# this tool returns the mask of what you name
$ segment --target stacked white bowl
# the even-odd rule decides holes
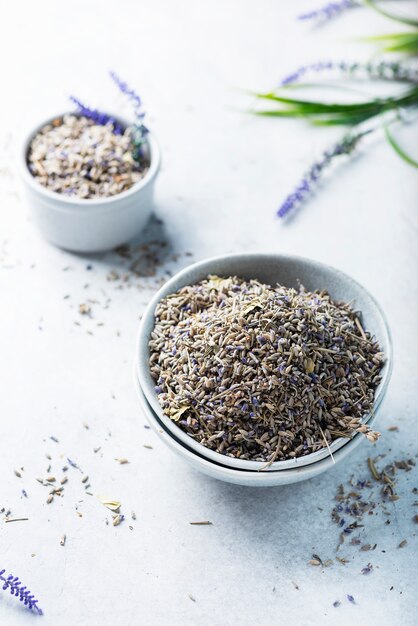
[[[190,266],[178,273],[161,288],[148,305],[140,324],[134,367],[134,380],[141,407],[151,427],[166,444],[194,468],[210,476],[232,483],[253,486],[271,486],[292,483],[310,478],[325,471],[344,459],[366,438],[360,433],[354,435],[351,439],[343,438],[336,439],[328,448],[297,458],[273,463],[267,467],[265,463],[234,458],[208,449],[188,435],[163,413],[155,391],[155,383],[149,371],[149,339],[154,326],[154,315],[156,307],[161,299],[187,285],[195,284],[212,274],[223,276],[237,276],[244,279],[256,279],[271,285],[279,284],[297,288],[300,283],[309,291],[326,289],[334,300],[350,302],[355,309],[361,312],[363,326],[375,336],[385,356],[385,363],[381,372],[382,379],[376,392],[373,409],[362,421],[370,425],[375,421],[377,413],[386,392],[392,369],[392,348],[389,330],[384,316],[379,306],[369,292],[347,275],[327,265],[301,257],[267,254],[247,254],[230,255],[208,259]]]

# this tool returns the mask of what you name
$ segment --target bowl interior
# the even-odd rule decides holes
[[[189,284],[197,283],[209,274],[216,274],[222,276],[236,276],[246,279],[257,279],[271,285],[279,284],[296,288],[301,284],[309,291],[326,289],[333,299],[352,303],[352,307],[361,312],[361,320],[364,327],[376,337],[385,356],[385,363],[381,371],[382,380],[377,389],[373,411],[375,414],[384,396],[391,373],[392,355],[391,339],[386,321],[380,307],[368,291],[346,274],[336,269],[318,262],[300,257],[271,254],[235,254],[202,261],[186,268],[169,280],[158,292],[150,302],[143,316],[138,335],[136,359],[138,380],[147,400],[160,420],[183,442],[208,458],[229,466],[255,470],[261,469],[266,463],[234,459],[210,450],[186,434],[162,412],[155,390],[155,383],[149,371],[149,339],[154,326],[154,312],[159,301],[166,296]],[[270,471],[299,467],[330,456],[327,448],[314,453],[291,460],[274,462],[270,467]],[[347,439],[339,438],[330,445],[332,453],[347,444]],[[371,414],[364,416],[363,422],[370,420]]]

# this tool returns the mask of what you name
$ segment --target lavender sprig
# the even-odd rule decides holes
[[[123,94],[127,95],[134,105],[136,115],[137,115],[143,118],[145,114],[142,109],[142,101],[139,95],[135,91],[134,89],[130,88],[128,84],[121,79],[114,71],[110,71],[110,76],[115,83]]]
[[[322,20],[326,21],[331,19],[348,9],[359,6],[362,4],[359,0],[341,0],[337,2],[331,2],[322,7],[304,14],[298,16],[297,19],[305,21],[306,20]]]
[[[373,130],[370,129],[354,133],[350,132],[345,135],[342,140],[323,153],[322,158],[313,164],[292,193],[288,196],[279,208],[277,214],[280,218],[284,218],[292,211],[302,204],[313,191],[323,173],[323,171],[333,163],[335,158],[344,155],[349,155],[353,153],[361,139]]]
[[[0,580],[4,583],[2,589],[5,590],[9,589],[11,594],[19,598],[21,602],[30,609],[36,611],[40,615],[44,614],[42,610],[38,605],[38,601],[35,597],[26,586],[21,586],[22,584],[18,577],[15,577],[12,575],[5,577],[5,569],[0,570],[0,571]]]
[[[418,82],[418,70],[412,67],[408,67],[399,62],[381,61],[377,63],[366,63],[339,61],[320,61],[304,66],[302,66],[281,80],[279,86],[284,86],[294,84],[300,81],[306,74],[315,73],[321,73],[325,71],[335,71],[357,77],[362,77],[376,79],[414,82]]]
[[[142,101],[140,97],[133,88],[132,88],[118,76],[115,72],[111,71],[110,75],[112,79],[118,87],[121,92],[126,95],[133,105],[135,116],[135,121],[131,128],[132,141],[133,145],[133,156],[135,160],[140,161],[143,155],[143,145],[145,142],[145,138],[148,133],[148,129],[144,124],[145,113]]]
[[[105,126],[105,125],[109,124],[113,126],[115,134],[122,134],[122,128],[116,121],[113,117],[101,112],[96,109],[92,109],[83,104],[80,100],[73,96],[70,96],[70,100],[77,106],[79,114],[95,122],[96,124]]]

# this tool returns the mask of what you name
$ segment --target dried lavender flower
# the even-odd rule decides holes
[[[103,126],[110,125],[113,127],[113,132],[118,135],[122,134],[123,130],[121,126],[116,121],[113,117],[107,114],[100,112],[96,109],[92,109],[83,104],[81,101],[73,96],[70,96],[70,100],[76,105],[78,110],[78,114],[88,119],[92,120],[95,124]]]
[[[0,572],[0,579],[3,583],[2,589],[5,590],[9,589],[11,594],[18,598],[26,606],[30,609],[32,609],[42,616],[43,612],[38,605],[38,601],[35,597],[27,587],[21,586],[22,584],[18,577],[14,577],[12,574],[6,577],[4,575],[6,570],[2,569]]]
[[[141,99],[137,92],[133,89],[116,74],[115,72],[111,71],[110,76],[123,94],[127,96],[134,106],[135,119],[134,123],[130,128],[133,147],[133,156],[136,161],[141,161],[143,158],[143,146],[149,129],[144,124],[145,112],[143,108],[143,104]]]
[[[400,81],[418,82],[418,70],[399,62],[384,61],[364,63],[358,62],[337,61],[325,60],[302,66],[281,80],[279,86],[284,86],[293,84],[299,82],[301,78],[312,73],[333,72],[358,78],[365,78]]]
[[[297,19],[302,21],[309,20],[315,20],[326,21],[335,17],[343,12],[348,9],[359,6],[363,4],[357,0],[341,0],[337,2],[331,2],[319,8],[298,16]]]
[[[139,95],[133,89],[129,87],[127,83],[122,80],[114,71],[110,71],[110,76],[115,83],[123,94],[128,96],[134,105],[136,114],[142,116],[145,114],[142,111],[142,101]]]
[[[320,159],[313,164],[293,191],[280,206],[277,212],[278,217],[283,218],[302,204],[309,196],[315,188],[324,171],[334,162],[336,158],[344,155],[349,156],[355,151],[360,140],[372,131],[368,130],[348,133],[343,137],[341,141],[335,144],[329,149],[325,151]]]

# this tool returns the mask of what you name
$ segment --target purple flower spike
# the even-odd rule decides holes
[[[334,69],[338,65],[331,61],[319,61],[319,62],[305,66],[301,66],[295,71],[281,80],[280,85],[281,86],[297,83],[306,73],[313,72],[321,72],[321,71]]]
[[[341,0],[337,2],[331,2],[320,8],[301,15],[299,15],[297,19],[305,21],[306,20],[322,20],[326,21],[335,17],[346,10],[358,6],[362,3],[357,0]]]
[[[350,155],[356,148],[358,143],[362,137],[371,132],[371,130],[367,130],[355,133],[347,133],[342,139],[330,149],[324,152],[321,159],[314,163],[294,190],[285,200],[279,208],[277,212],[278,216],[283,218],[304,202],[313,190],[323,171],[333,163],[335,158],[342,155]]]
[[[110,76],[116,84],[122,93],[126,95],[131,99],[135,106],[135,110],[139,112],[142,107],[142,101],[139,95],[133,89],[129,87],[127,83],[122,80],[114,71],[110,71]],[[141,112],[142,117],[145,115]]]
[[[104,113],[102,113],[95,109],[93,110],[86,106],[78,99],[73,96],[70,96],[70,100],[77,106],[79,114],[95,122],[96,124],[105,126],[105,125],[109,124],[113,126],[115,134],[122,134],[122,127],[116,122],[114,118]]]
[[[347,600],[351,603],[355,604],[355,600],[353,596],[349,594],[347,594]]]
[[[111,71],[110,75],[112,79],[118,87],[120,91],[130,99],[134,107],[135,117],[135,121],[131,128],[131,132],[133,148],[133,156],[136,161],[140,161],[143,155],[142,148],[145,141],[145,138],[149,131],[143,122],[145,114],[140,96],[136,93],[134,89],[130,88],[127,83],[123,81],[115,72]]]
[[[27,607],[32,610],[32,609],[40,615],[44,614],[42,610],[38,605],[38,601],[28,588],[25,586],[21,586],[22,584],[18,577],[14,577],[13,575],[9,575],[8,578],[4,577],[5,569],[1,569],[0,572],[0,580],[4,583],[2,587],[3,591],[9,589],[11,594],[18,598]]]
[[[297,83],[308,74],[316,74],[326,72],[331,72],[335,73],[339,76],[358,78],[365,78],[394,81],[418,81],[418,70],[397,61],[385,61],[363,63],[354,61],[332,61],[327,60],[314,62],[305,66],[301,66],[293,72],[282,79],[279,84],[279,88]]]

